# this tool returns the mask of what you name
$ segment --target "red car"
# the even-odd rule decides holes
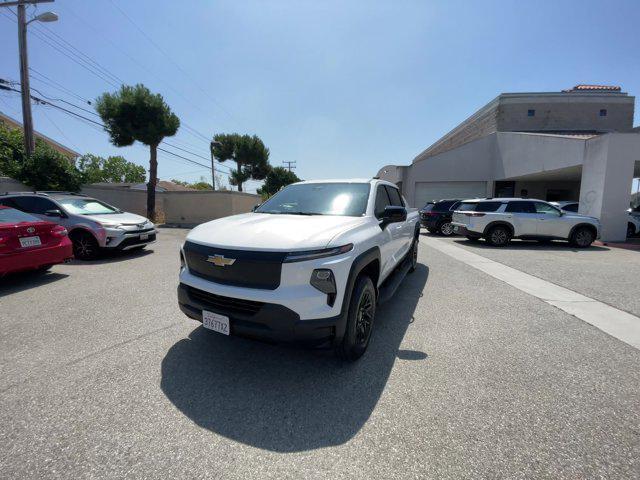
[[[44,221],[16,209],[0,206],[0,278],[7,273],[28,270],[46,270],[53,265],[65,262],[73,258],[72,244],[65,228],[52,222]]]

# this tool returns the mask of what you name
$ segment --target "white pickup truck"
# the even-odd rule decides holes
[[[236,335],[276,342],[301,342],[314,345],[331,345],[345,360],[357,360],[368,347],[377,304],[391,297],[406,274],[416,268],[419,230],[419,215],[415,209],[409,210],[397,187],[388,181],[368,180],[305,181],[289,185],[249,213],[222,218],[198,226],[189,233],[180,253],[181,261],[178,292],[179,306],[186,315],[203,323],[204,327],[228,335]]]

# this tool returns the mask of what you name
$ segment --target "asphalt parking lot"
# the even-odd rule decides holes
[[[343,364],[327,352],[285,348],[210,333],[178,311],[175,294],[178,268],[178,248],[187,231],[164,228],[152,250],[59,266],[43,277],[24,275],[4,280],[0,287],[0,472],[7,478],[637,478],[640,467],[640,351],[562,311],[430,247],[423,237],[416,272],[408,277],[395,297],[378,311],[371,347],[358,364]],[[439,239],[604,301],[636,315],[640,314],[637,292],[639,252],[595,248],[574,253],[569,247],[517,245],[499,251],[455,239]]]

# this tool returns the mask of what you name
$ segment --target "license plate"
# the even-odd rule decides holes
[[[229,317],[224,316],[216,313],[203,310],[202,315],[203,322],[203,326],[208,329],[221,333],[225,335],[230,335],[230,328]]]
[[[39,246],[41,245],[41,241],[39,236],[33,236],[31,237],[24,237],[19,239],[21,247],[26,247]]]
[[[147,234],[141,234],[140,236],[140,240],[147,240],[149,237],[149,235]]]

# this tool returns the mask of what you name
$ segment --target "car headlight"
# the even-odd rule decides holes
[[[338,255],[349,252],[353,249],[353,244],[348,244],[343,246],[324,249],[301,251],[288,253],[283,261],[284,263],[288,263],[312,260],[327,257]]]

